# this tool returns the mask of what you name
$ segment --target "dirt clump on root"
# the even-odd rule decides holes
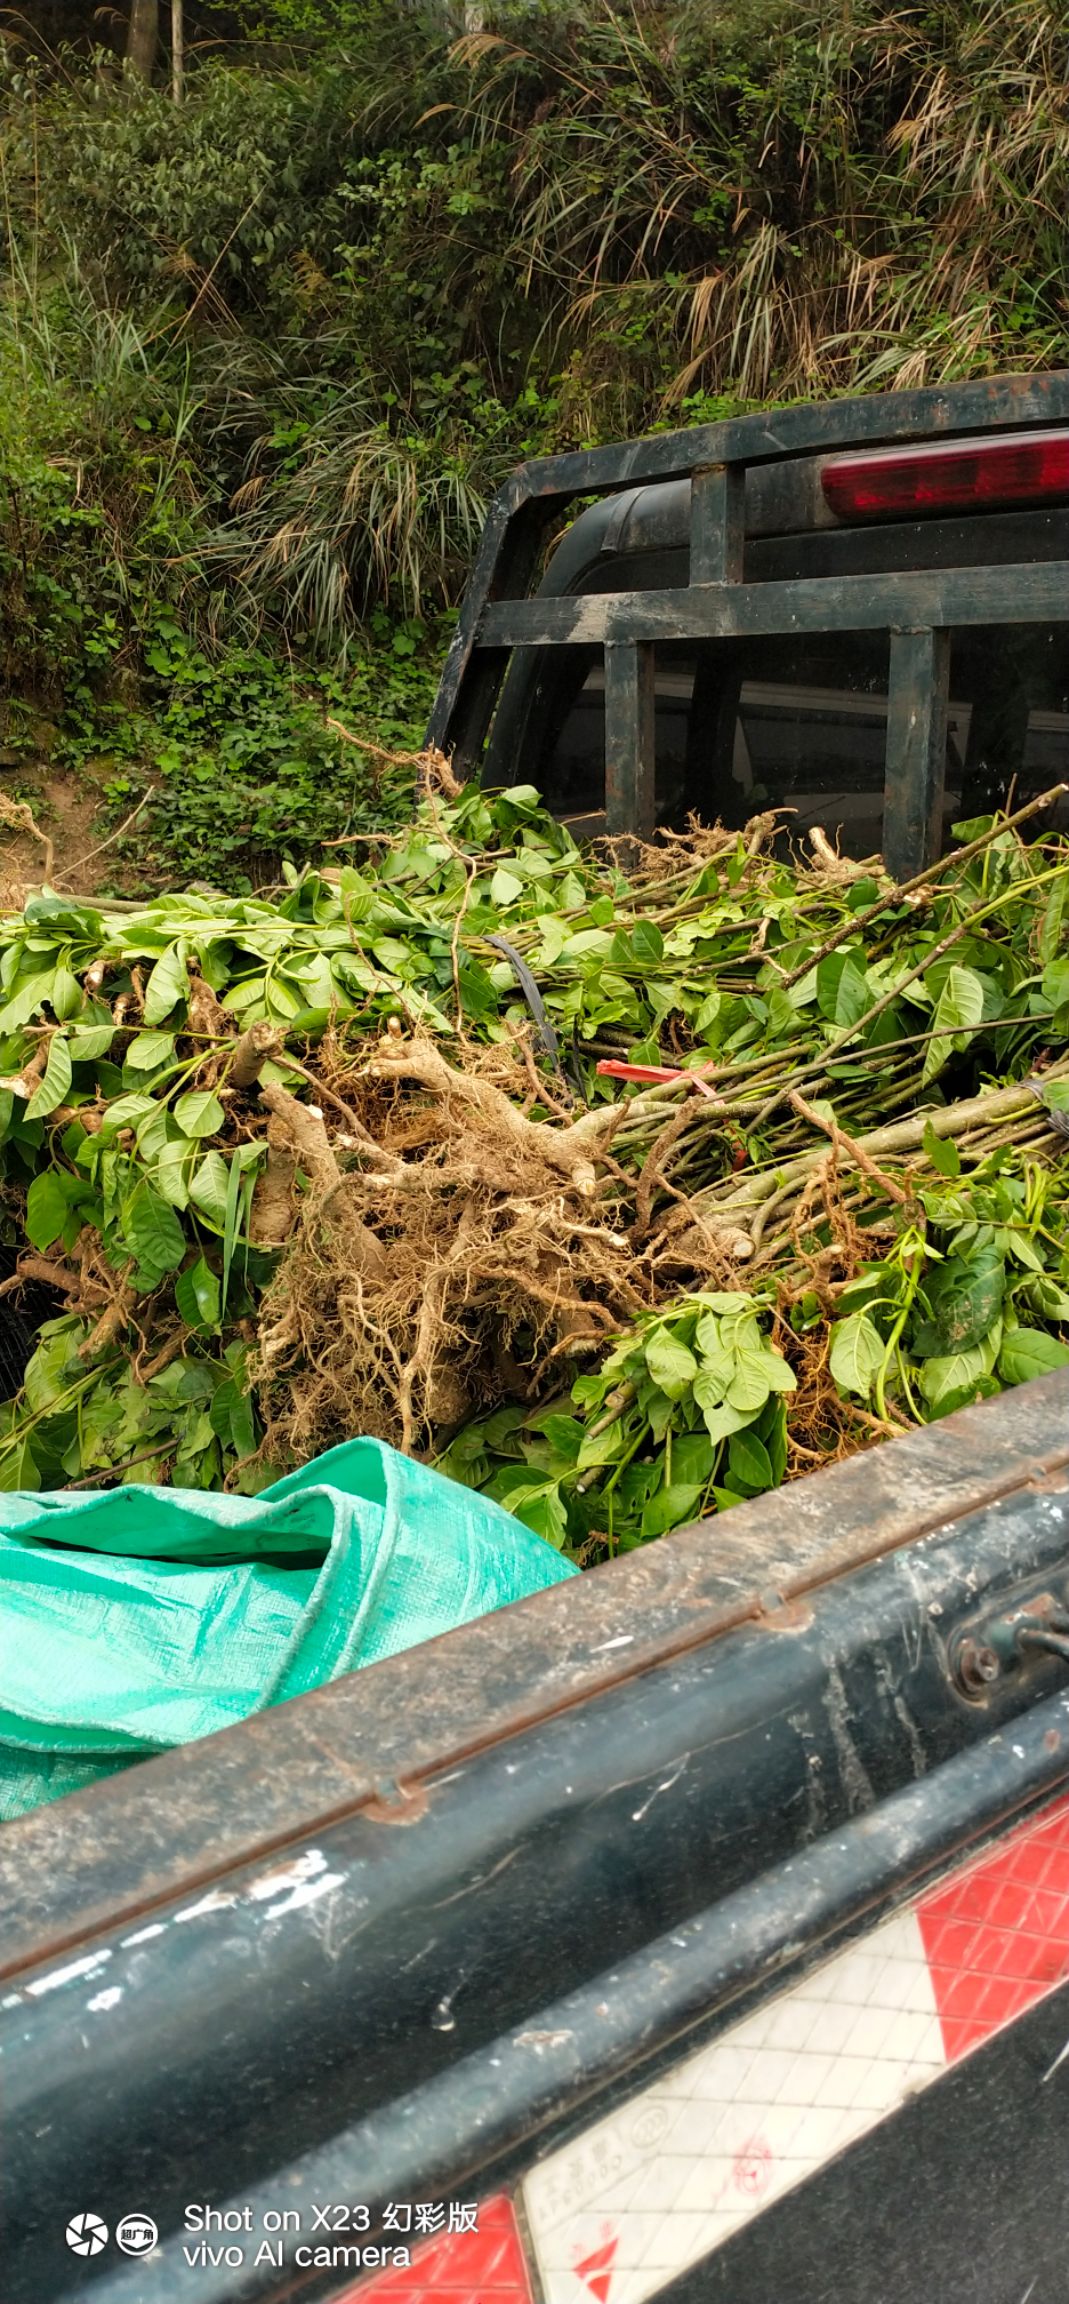
[[[517,1058],[507,1051],[480,1051],[471,1070],[459,1071],[428,1039],[386,1037],[362,1070],[343,1081],[357,1127],[348,1163],[312,1178],[278,1271],[262,1303],[255,1375],[268,1416],[268,1453],[302,1459],[358,1429],[414,1453],[501,1398],[532,1400],[568,1384],[577,1367],[654,1300],[652,1274],[597,1193],[609,1124],[603,1110],[564,1127],[531,1121],[492,1076],[514,1073]]]

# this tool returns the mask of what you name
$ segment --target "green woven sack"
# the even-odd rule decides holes
[[[148,1754],[201,1737],[557,1582],[576,1570],[501,1507],[369,1438],[337,1447],[253,1498],[133,1485],[102,1493],[0,1494],[0,1816],[8,1818]]]

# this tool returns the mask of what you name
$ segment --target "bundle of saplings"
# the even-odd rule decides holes
[[[27,1488],[137,1481],[252,1491],[356,1430],[385,1439],[488,1493],[585,1564],[1069,1360],[1069,841],[1041,830],[1043,806],[955,827],[958,848],[905,887],[766,816],[737,833],[694,825],[643,850],[579,849],[526,786],[498,795],[456,788],[431,760],[416,821],[401,834],[363,840],[338,870],[295,873],[269,898],[169,894],[139,906],[41,889],[0,923],[0,1297],[47,1311],[18,1394],[0,1404],[0,1485]]]

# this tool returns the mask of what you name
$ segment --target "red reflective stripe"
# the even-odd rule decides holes
[[[411,2267],[391,2267],[362,2279],[332,2302],[337,2304],[412,2304],[498,2304],[533,2304],[532,2291],[515,2213],[509,2197],[498,2195],[479,2203],[477,2232],[461,2234],[444,2233],[415,2245]]]
[[[574,2265],[575,2276],[584,2282],[595,2299],[595,2304],[608,2304],[618,2243],[615,2236]]]
[[[916,1909],[936,1998],[948,2060],[953,2061],[974,2048],[1069,1977],[1069,1809],[1063,1804],[1053,1813],[1012,1833],[989,1855],[919,1901]]]
[[[954,1873],[742,2017],[529,2169],[522,2200],[546,2304],[645,2304],[831,2162],[875,2133],[921,2091],[938,2084],[953,2064],[1069,1980],[1069,1803],[1064,1794],[1044,1812],[1009,1830],[980,1858],[962,1856]],[[1050,2067],[1058,2064],[1065,2026],[1050,2035]],[[707,2285],[728,2297],[730,2285],[713,2279]]]
[[[531,2169],[523,2185],[547,2304],[640,2304],[874,2128],[964,2056],[1069,1979],[1069,1802],[1063,1793],[1053,1807],[1003,1835],[991,1852],[971,1862],[765,2004]],[[500,2194],[480,2204],[477,2233],[439,2235],[415,2245],[411,2267],[368,2274],[333,2304],[534,2304],[512,2201]]]

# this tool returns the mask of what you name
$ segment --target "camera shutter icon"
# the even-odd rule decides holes
[[[109,2235],[106,2223],[93,2212],[83,2212],[74,2216],[68,2223],[66,2229],[67,2246],[77,2255],[84,2257],[96,2256],[106,2247]]]

